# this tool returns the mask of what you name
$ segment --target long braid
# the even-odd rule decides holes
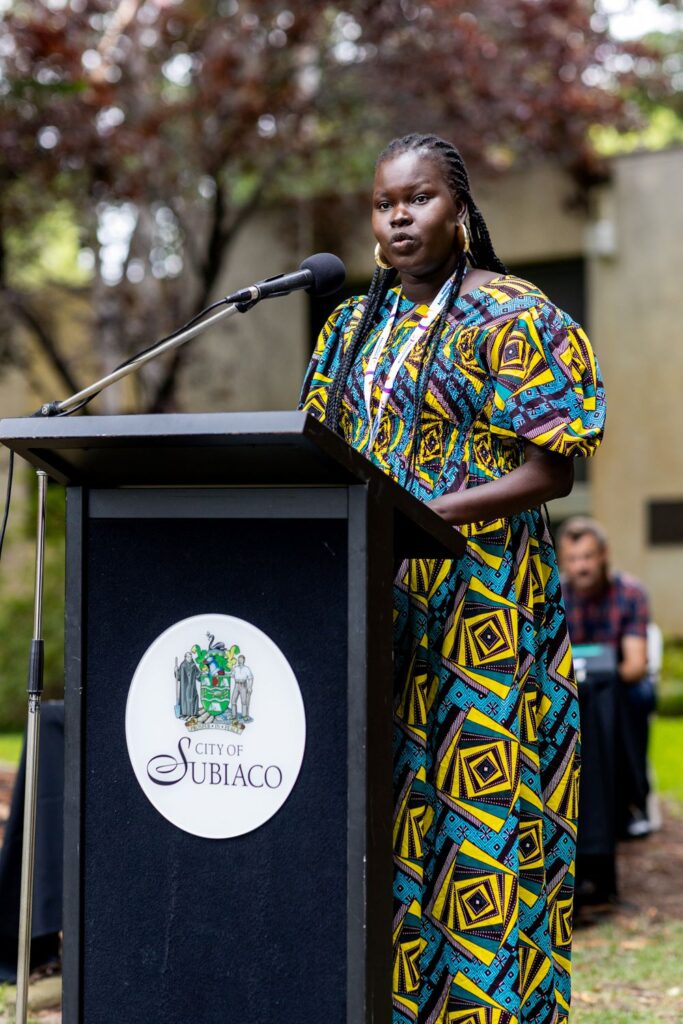
[[[469,221],[471,238],[471,252],[473,256],[472,262],[473,266],[496,271],[501,274],[508,274],[508,269],[495,252],[486,223],[481,212],[470,196],[471,201],[465,200],[468,204]],[[473,257],[476,252],[477,258]]]
[[[396,275],[396,270],[386,270],[376,267],[366,299],[363,315],[343,354],[331,385],[324,418],[326,425],[334,431],[338,430],[342,401],[348,377],[357,355],[361,349],[373,325],[378,312],[386,297]]]
[[[450,143],[435,135],[424,135],[414,133],[392,140],[378,158],[377,166],[398,154],[410,151],[422,151],[438,160],[444,172],[445,178],[454,200],[461,199],[466,205],[469,222],[471,239],[469,257],[473,267],[495,271],[502,274],[509,272],[495,252],[486,223],[471,194],[469,178],[464,162],[458,150]]]

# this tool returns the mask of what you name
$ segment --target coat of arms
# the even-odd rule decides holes
[[[175,681],[175,713],[177,718],[183,719],[188,730],[193,731],[200,729],[224,729],[238,733],[243,732],[247,724],[251,723],[250,708],[254,677],[239,646],[234,644],[229,647],[222,641],[216,641],[214,633],[207,633],[207,647],[195,642],[180,660],[177,656],[174,669]]]

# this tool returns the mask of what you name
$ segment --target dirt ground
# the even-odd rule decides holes
[[[652,918],[683,920],[683,835],[683,818],[680,807],[672,808],[664,806],[662,828],[650,837],[620,844],[618,855],[618,881],[620,894],[627,909],[631,905]]]
[[[644,917],[652,921],[683,920],[683,817],[680,807],[663,806],[663,827],[648,838],[620,844],[617,863],[620,903],[615,907],[584,908],[577,922],[578,929],[598,923],[607,916],[620,917]],[[6,767],[0,766],[0,844],[9,811],[14,772]],[[44,1024],[60,1024],[61,1016],[53,1007],[34,1010],[31,1018]],[[0,1024],[4,1018],[0,1011]]]

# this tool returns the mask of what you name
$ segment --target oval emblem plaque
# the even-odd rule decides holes
[[[303,761],[306,728],[304,706],[296,678],[284,654],[262,630],[247,621],[229,615],[206,613],[178,621],[155,639],[142,657],[131,681],[126,709],[126,736],[129,755],[138,783],[156,810],[180,829],[206,838],[231,838],[257,829],[277,813],[293,789]]]

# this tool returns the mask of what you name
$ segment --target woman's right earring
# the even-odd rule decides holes
[[[465,223],[464,222],[458,225],[458,233],[461,251],[465,256],[470,251],[470,237]],[[462,238],[460,238],[460,232],[462,232]]]
[[[379,242],[375,245],[374,255],[374,259],[377,266],[383,270],[389,270],[393,269],[393,266],[387,262],[381,249]]]

